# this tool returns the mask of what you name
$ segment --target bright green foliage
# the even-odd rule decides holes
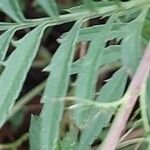
[[[21,22],[25,20],[25,19],[20,9],[20,7],[18,1],[19,0],[0,0],[0,9],[13,19],[13,20],[17,22]]]
[[[0,77],[0,98],[1,96],[0,105],[0,126],[2,126],[6,120],[9,114],[10,109],[12,108],[15,101],[19,94],[27,74],[32,62],[35,57],[43,34],[44,28],[45,25],[40,25],[40,26],[36,28],[24,37],[23,38],[19,44],[16,49],[11,55],[6,62],[6,67],[2,73]]]
[[[57,8],[57,4],[56,4],[55,0],[37,0],[37,2],[41,5],[48,15],[54,18],[58,17],[59,13]]]

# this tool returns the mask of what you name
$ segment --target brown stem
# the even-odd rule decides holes
[[[83,41],[82,43],[81,41],[80,47],[79,56],[80,58],[84,56],[85,55],[88,43]],[[85,27],[87,27],[89,25],[89,21],[88,20],[84,22],[82,26]]]
[[[150,42],[148,46],[149,47],[147,47],[143,57],[135,74],[127,91],[125,95],[126,101],[125,99],[125,103],[123,103],[115,118],[111,127],[104,141],[100,147],[99,146],[99,150],[115,150],[119,142],[120,137],[123,131],[124,130],[129,117],[133,109],[139,95],[139,93],[141,90],[142,86],[144,82],[148,77],[150,70]]]
[[[87,42],[81,42],[80,46],[80,50],[79,54],[80,52],[79,57],[81,58],[82,56],[83,58],[86,52],[87,46]]]

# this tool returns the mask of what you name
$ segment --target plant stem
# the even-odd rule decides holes
[[[145,139],[141,138],[135,138],[137,139],[128,140],[119,144],[117,148],[118,149],[131,145],[138,143],[140,143]]]
[[[73,105],[68,108],[69,109],[73,109],[79,106],[84,106],[89,105],[94,106],[98,108],[102,108],[106,109],[111,108],[116,108],[121,105],[124,101],[121,99],[120,100],[108,103],[98,102],[82,98],[74,97],[65,97],[64,100],[69,101],[76,101],[80,103]],[[60,100],[63,98],[58,99]]]
[[[33,99],[31,98],[33,98],[41,92],[45,86],[45,82],[47,81],[44,81],[30,91],[24,96],[19,100],[18,101],[14,107],[13,108],[9,115],[9,119],[10,118],[14,115],[20,110],[21,110],[22,107],[30,101]]]
[[[19,139],[12,143],[2,144],[0,144],[0,149],[3,150],[8,150],[13,149],[11,150],[16,150],[28,139],[29,135],[30,134],[26,133],[22,135]]]
[[[109,131],[104,141],[100,147],[98,148],[101,150],[115,150],[116,146],[117,147],[119,139],[122,133],[125,128],[126,124],[133,109],[138,97],[141,90],[143,84],[145,80],[147,80],[150,70],[150,42],[146,50],[138,68],[128,89],[124,97],[125,99],[125,103],[123,103],[115,118]],[[116,131],[117,129],[117,133]]]
[[[121,13],[130,9],[140,8],[140,9],[145,7],[143,6],[147,6],[150,5],[150,1],[148,0],[133,0],[135,1],[123,2],[122,1],[121,5],[123,8],[124,9],[119,9],[117,5],[113,5],[102,7],[96,8],[96,11],[91,12],[90,10],[86,9],[82,11],[79,11],[74,13],[62,15],[55,19],[53,19],[49,17],[42,18],[36,19],[29,19],[25,22],[21,23],[6,23],[0,22],[0,30],[6,30],[12,28],[22,29],[31,27],[35,27],[41,24],[41,23],[48,22],[49,26],[62,24],[65,23],[73,21],[75,21],[81,18],[85,18],[89,19],[98,17],[106,15],[109,15],[117,12],[121,14]]]

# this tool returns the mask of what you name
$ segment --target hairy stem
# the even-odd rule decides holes
[[[53,19],[49,17],[42,18],[36,19],[29,19],[25,22],[21,23],[6,23],[0,22],[0,30],[6,30],[12,28],[22,29],[31,27],[35,27],[39,25],[44,22],[48,22],[49,26],[52,26],[61,24],[73,21],[75,21],[81,18],[85,18],[89,19],[98,17],[106,15],[109,15],[117,12],[121,14],[121,13],[130,9],[140,8],[139,9],[144,8],[144,6],[146,6],[150,5],[150,1],[148,0],[133,0],[135,1],[123,2],[121,4],[122,8],[121,9],[116,5],[107,6],[103,7],[98,7],[96,10],[96,11],[91,12],[90,10],[86,9],[82,11],[79,11],[74,13],[62,15],[55,19]]]
[[[149,44],[146,50],[138,68],[136,73],[135,74],[127,91],[124,98],[125,98],[125,103],[123,103],[120,110],[116,116],[112,125],[109,131],[107,136],[102,144],[99,148],[101,150],[115,150],[116,146],[117,147],[119,140],[120,137],[123,131],[124,130],[129,117],[133,109],[138,97],[142,87],[143,83],[147,80],[150,70],[150,44]],[[117,129],[117,133],[116,131]]]
[[[39,84],[39,85],[34,88],[19,100],[18,101],[13,108],[9,115],[9,119],[10,118],[16,114],[17,112],[21,110],[23,106],[27,104],[29,102],[37,95],[44,89],[45,85],[46,80],[45,82],[44,80],[43,82]]]

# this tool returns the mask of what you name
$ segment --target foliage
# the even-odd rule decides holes
[[[91,149],[92,145],[95,141],[100,139],[100,135],[106,132],[105,134],[109,133],[108,129],[111,124],[111,119],[116,116],[116,112],[120,111],[119,106],[124,104],[124,94],[129,83],[127,79],[132,80],[139,64],[145,48],[149,41],[150,21],[149,15],[150,13],[150,0],[130,0],[126,2],[104,0],[95,2],[91,0],[83,0],[78,6],[59,11],[58,6],[54,0],[37,0],[37,5],[49,16],[36,19],[27,19],[23,14],[18,0],[0,0],[0,10],[8,16],[8,22],[0,22],[0,30],[2,34],[0,36],[0,57],[1,67],[0,86],[0,128],[4,125],[9,118],[16,105],[15,103],[19,95],[32,63],[36,56],[44,33],[47,28],[65,23],[75,21],[74,25],[68,32],[63,34],[58,40],[60,45],[51,60],[48,66],[43,69],[49,73],[41,100],[43,104],[42,110],[39,116],[32,116],[29,132],[30,146],[31,150],[63,150],[67,149],[74,150],[86,150]],[[150,118],[150,110],[148,106],[150,99],[150,79],[145,79],[144,85],[142,89],[139,93],[140,97],[140,101],[141,117],[145,131],[145,136],[142,137],[142,141],[149,143],[148,139],[150,132],[149,122]],[[72,122],[69,130],[62,139],[59,135],[60,122],[63,117],[63,112],[66,109],[69,109]],[[114,70],[113,74],[99,90],[98,85],[98,78],[102,76],[103,68]],[[75,61],[74,60],[75,53],[78,45],[82,46],[82,42],[86,42],[87,48],[84,56]],[[75,83],[75,91],[72,97],[68,98],[67,93],[70,83],[70,76],[73,74],[77,76]],[[106,23],[99,25],[87,26],[85,27],[82,25],[90,20],[99,17],[105,18]],[[14,41],[14,34],[21,29],[31,29],[22,39]],[[133,125],[137,121],[135,117],[133,120],[129,120],[127,126],[127,130],[131,130]],[[118,143],[118,148],[122,149],[122,145],[126,150],[130,145],[130,141],[125,143]],[[7,54],[11,43],[15,43],[15,50],[8,56]],[[65,105],[67,100],[72,101],[67,108]],[[110,41],[115,41],[112,45]],[[137,140],[133,145],[139,142]],[[79,132],[80,136],[78,137]]]

